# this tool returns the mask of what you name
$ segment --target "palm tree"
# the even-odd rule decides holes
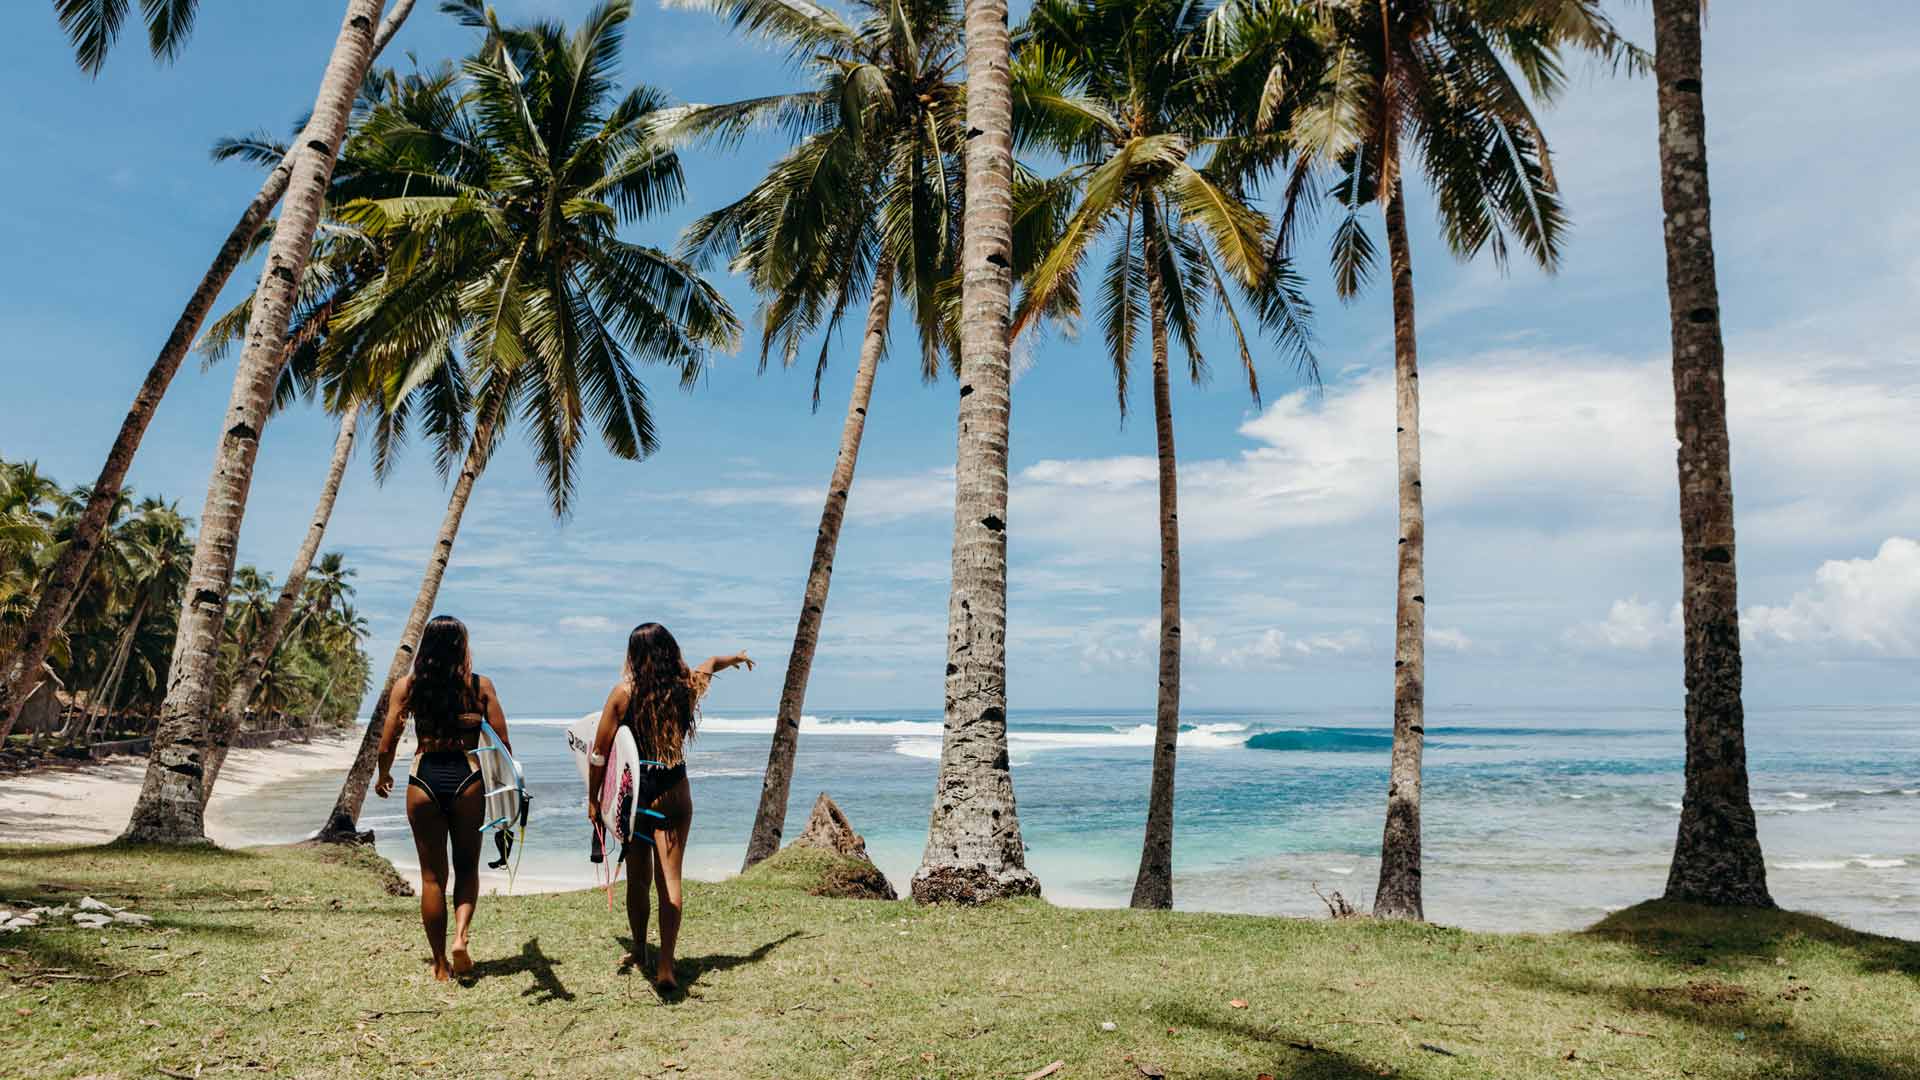
[[[352,405],[342,414],[329,467],[314,513],[278,597],[262,629],[253,639],[232,681],[223,708],[213,716],[208,737],[205,781],[202,786],[202,799],[211,798],[212,787],[221,770],[232,739],[293,620],[296,603],[311,584],[307,575],[323,538],[350,458],[361,409]]]
[[[125,834],[127,840],[182,844],[205,842],[202,806],[204,733],[212,710],[223,611],[260,437],[286,357],[287,327],[326,197],[335,157],[343,141],[355,94],[369,68],[382,0],[351,0],[317,97],[305,144],[312,154],[296,157],[280,222],[274,233],[252,309],[250,339],[238,363],[230,402],[218,441],[215,465],[201,519],[187,599],[182,607],[167,695],[143,787]]]
[[[365,692],[366,672],[365,657],[358,646],[368,635],[368,624],[351,605],[344,602],[324,613],[317,631],[309,631],[316,643],[318,652],[326,661],[323,689],[304,726],[307,731],[313,730],[326,718],[327,708],[335,692],[350,675],[354,680],[345,699],[349,711]]]
[[[615,230],[662,211],[685,195],[679,161],[662,134],[671,117],[659,92],[645,86],[620,95],[612,80],[631,4],[616,0],[596,8],[573,34],[551,21],[505,30],[475,4],[461,7],[467,22],[488,29],[484,49],[463,66],[471,89],[463,98],[448,97],[441,121],[464,132],[434,141],[479,148],[481,156],[437,169],[412,162],[409,195],[359,200],[341,210],[347,222],[405,253],[345,304],[329,325],[327,347],[362,372],[363,385],[379,384],[390,406],[431,390],[427,420],[453,431],[470,399],[477,417],[425,575],[383,684],[380,701],[406,670],[440,585],[468,499],[508,420],[516,411],[526,422],[556,516],[568,514],[584,420],[590,417],[610,452],[632,461],[653,452],[656,438],[644,388],[630,365],[634,357],[670,365],[690,387],[710,350],[735,345],[739,323],[722,298],[687,263],[662,251],[619,239]],[[369,729],[322,833],[327,839],[351,836],[372,774],[379,724]],[[473,388],[455,360],[464,356]]]
[[[1394,732],[1380,874],[1373,913],[1383,917],[1422,919],[1420,793],[1424,724],[1424,520],[1420,463],[1419,384],[1411,259],[1402,184],[1403,151],[1412,150],[1433,188],[1448,247],[1462,260],[1488,249],[1503,267],[1512,241],[1549,272],[1556,268],[1565,221],[1546,143],[1527,96],[1550,102],[1562,86],[1561,48],[1571,45],[1636,65],[1639,55],[1621,40],[1593,0],[1527,0],[1498,4],[1458,4],[1427,0],[1331,0],[1304,6],[1291,0],[1235,0],[1217,13],[1216,25],[1308,18],[1322,54],[1303,102],[1287,112],[1284,132],[1273,116],[1256,115],[1255,128],[1280,134],[1291,157],[1274,248],[1290,254],[1296,231],[1326,198],[1339,208],[1331,252],[1336,288],[1343,297],[1353,297],[1373,273],[1376,249],[1359,216],[1368,203],[1380,202],[1386,231],[1394,324],[1399,531],[1394,677]],[[1298,84],[1290,57],[1272,64],[1270,86]]]
[[[64,739],[90,744],[97,727],[110,726],[117,712],[121,686],[131,663],[136,659],[142,630],[148,628],[148,615],[159,611],[171,616],[183,591],[192,552],[188,522],[178,511],[177,505],[154,499],[143,500],[130,519],[115,529],[109,547],[113,562],[125,567],[121,583],[130,604],[106,671],[90,690],[88,708],[81,724],[62,733]]]
[[[254,636],[233,677],[224,710],[215,717],[215,728],[209,733],[204,798],[210,799],[232,742],[265,679],[276,673],[275,661],[288,643],[299,640],[312,617],[325,617],[337,603],[355,592],[350,580],[356,573],[338,552],[327,553],[314,562],[312,548],[316,547],[331,510],[332,493],[337,491],[347,459],[341,444],[351,445],[352,425],[358,414],[357,408],[344,416],[329,477],[313,524],[273,608],[267,615],[264,629]],[[297,597],[293,595],[295,582],[302,583]]]
[[[1724,352],[1711,228],[1702,81],[1700,0],[1654,0],[1655,73],[1658,84],[1660,163],[1675,394],[1685,629],[1686,740],[1685,788],[1677,840],[1665,892],[1667,899],[1735,906],[1772,908],[1749,790],[1745,745],[1732,483],[1723,372]]]
[[[0,734],[10,730],[21,708],[37,686],[47,656],[67,616],[73,594],[83,586],[88,565],[106,531],[108,511],[119,492],[152,417],[220,292],[247,253],[292,179],[296,163],[325,132],[319,111],[285,152],[233,226],[173,326],[135,396],[91,490],[92,498],[76,523],[73,538],[44,576],[44,585],[13,650],[0,665]],[[125,0],[54,0],[83,68],[96,74],[119,31],[126,8]],[[168,0],[164,3],[142,3],[153,39],[163,57],[171,57],[191,26],[197,0]],[[373,56],[385,48],[410,13],[417,0],[395,0],[373,39]]]
[[[1206,371],[1198,342],[1203,306],[1217,303],[1236,336],[1250,395],[1260,397],[1254,361],[1228,283],[1253,306],[1280,347],[1310,365],[1308,313],[1295,278],[1265,251],[1268,224],[1241,185],[1249,96],[1232,69],[1212,64],[1202,51],[1207,9],[1188,0],[1040,0],[1019,34],[1021,51],[1012,75],[1018,133],[1069,163],[1065,179],[1080,201],[1044,257],[1026,277],[1013,333],[1067,290],[1077,292],[1079,275],[1099,241],[1108,240],[1113,251],[1101,283],[1100,304],[1123,417],[1134,341],[1142,321],[1149,329],[1158,471],[1161,574],[1158,683],[1152,784],[1142,855],[1132,898],[1135,908],[1171,908],[1174,780],[1179,721],[1181,637],[1177,475],[1170,387],[1169,332],[1178,337],[1187,355],[1189,378],[1201,382]]]
[[[1026,866],[1007,754],[1005,662],[1007,497],[1010,391],[1010,316],[1013,279],[1013,126],[1006,0],[966,0],[964,8],[967,85],[959,327],[959,393],[955,515],[942,756],[923,861],[910,882],[915,901],[978,903],[1004,897],[1039,894],[1040,882]]]
[[[75,51],[76,62],[88,75],[97,77],[120,34],[128,11],[128,0],[52,0],[55,12]],[[197,14],[198,0],[142,0],[141,13],[148,32],[149,45],[156,62],[172,62],[191,34]]]
[[[811,90],[689,110],[677,130],[729,143],[754,123],[778,122],[797,143],[744,198],[697,221],[687,234],[688,253],[703,261],[725,256],[762,294],[762,364],[776,346],[791,365],[805,336],[819,330],[823,339],[814,379],[815,408],[834,333],[846,311],[864,292],[867,311],[856,372],[801,602],[759,802],[742,869],[750,867],[777,851],[783,833],[804,700],[825,612],[837,545],[849,500],[878,364],[884,356],[895,291],[909,298],[920,333],[922,375],[931,381],[950,342],[937,292],[957,259],[960,178],[953,150],[964,141],[961,111],[964,91],[955,81],[962,59],[959,14],[951,0],[856,0],[855,22],[805,0],[681,0],[682,5],[712,10],[742,31],[784,45],[815,83]]]

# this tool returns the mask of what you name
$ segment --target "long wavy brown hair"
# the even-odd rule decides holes
[[[631,689],[624,722],[632,731],[641,757],[670,765],[683,760],[685,746],[694,733],[697,721],[697,694],[692,673],[688,669],[676,640],[662,624],[652,622],[639,625],[630,633],[624,675]]]
[[[476,711],[467,628],[456,618],[442,614],[429,621],[423,631],[412,665],[412,677],[404,710],[414,718],[418,733],[425,738],[453,734],[459,715]]]

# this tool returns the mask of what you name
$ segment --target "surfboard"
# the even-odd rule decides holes
[[[616,841],[621,852],[636,838],[652,843],[651,830],[640,819],[659,815],[638,805],[637,794],[641,766],[646,763],[640,756],[631,731],[623,725],[616,732],[608,757],[601,791],[587,794],[599,803],[604,834],[595,834],[590,860],[601,862],[610,839]],[[601,716],[596,713],[584,717],[568,728],[567,741],[584,785],[590,780],[590,755]]]
[[[480,745],[474,750],[481,774],[485,808],[481,832],[494,832],[499,859],[488,866],[497,869],[505,866],[516,842],[524,842],[530,804],[523,771],[506,747],[498,738],[491,725],[482,723]]]
[[[526,801],[524,776],[519,765],[499,739],[490,724],[482,724],[480,743],[474,752],[479,764],[485,798],[485,814],[481,831],[511,830],[520,826]]]

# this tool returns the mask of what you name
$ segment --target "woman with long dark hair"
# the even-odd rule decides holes
[[[491,680],[473,672],[466,627],[458,619],[445,615],[433,618],[424,629],[410,673],[399,680],[389,694],[375,792],[386,799],[394,787],[392,771],[398,744],[409,717],[413,718],[418,742],[407,784],[406,809],[417,850],[422,879],[421,915],[432,954],[432,977],[441,981],[468,973],[473,967],[468,940],[479,889],[480,828],[484,817],[484,787],[476,755],[482,724],[490,724],[501,743],[511,749],[504,712]],[[446,941],[450,846],[455,924],[450,960]]]
[[[622,967],[642,965],[649,921],[649,884],[658,890],[660,946],[654,981],[663,995],[678,990],[672,962],[682,915],[682,868],[693,808],[685,761],[686,746],[694,734],[699,702],[714,674],[737,666],[754,667],[745,653],[712,657],[690,670],[674,637],[659,623],[644,623],[630,633],[622,679],[612,689],[605,704],[590,757],[587,814],[594,827],[600,828],[599,793],[616,733],[623,725],[632,731],[640,757],[654,763],[643,768],[636,803],[650,812],[651,843],[635,842],[627,849],[627,910],[633,950],[622,959]]]

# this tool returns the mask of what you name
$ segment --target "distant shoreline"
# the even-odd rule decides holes
[[[118,836],[127,823],[147,769],[147,757],[127,755],[69,768],[45,768],[9,776],[0,787],[0,843],[84,844],[108,842]],[[304,742],[287,742],[264,748],[231,751],[207,811],[207,835],[217,844],[231,847],[239,834],[234,826],[238,802],[262,787],[304,774],[328,771],[343,775],[357,753],[362,731],[349,728]]]

